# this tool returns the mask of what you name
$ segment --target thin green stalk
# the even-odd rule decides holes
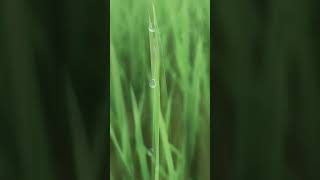
[[[144,143],[142,131],[141,126],[142,126],[141,122],[141,118],[142,108],[139,108],[138,105],[135,95],[131,87],[131,94],[133,111],[135,128],[135,135],[137,151],[139,161],[140,165],[141,172],[143,179],[144,180],[150,180],[149,174],[149,170],[147,165],[146,152],[146,147]],[[143,97],[140,105],[142,106],[144,98]]]
[[[160,133],[159,125],[159,121],[161,117],[160,88],[160,82],[159,84],[160,76],[160,62],[159,39],[158,28],[157,24],[154,3],[152,5],[152,12],[149,16],[149,37],[150,43],[151,65],[151,80],[150,82],[151,92],[152,108],[153,140],[152,139],[154,153],[152,157],[153,158],[152,169],[152,179],[159,180],[160,158],[160,138],[159,131]]]

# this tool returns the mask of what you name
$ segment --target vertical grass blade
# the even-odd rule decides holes
[[[146,149],[143,138],[141,127],[142,126],[141,121],[141,111],[142,109],[138,107],[137,101],[134,93],[131,87],[131,95],[133,111],[135,128],[135,133],[136,147],[139,161],[140,165],[141,172],[143,179],[144,180],[150,180],[149,169],[147,165],[146,153]]]
[[[154,83],[154,87],[151,88],[152,115],[153,133],[153,139],[152,141],[154,153],[153,155],[152,172],[152,179],[157,180],[159,180],[160,158],[160,154],[159,150],[160,148],[159,125],[159,120],[161,116],[161,112],[160,93],[160,82],[159,84],[160,76],[160,58],[158,29],[154,4],[152,4],[152,10],[150,14],[149,15],[149,38],[150,44],[151,66],[151,78]]]

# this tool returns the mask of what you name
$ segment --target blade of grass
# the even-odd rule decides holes
[[[158,29],[155,10],[154,3],[152,3],[152,11],[150,15],[149,13],[149,37],[150,43],[151,65],[151,76],[153,83],[155,83],[153,88],[151,88],[152,109],[153,137],[153,143],[152,141],[154,151],[153,158],[154,160],[152,164],[152,179],[157,180],[159,180],[160,157],[159,146],[160,146],[159,129],[159,121],[161,112],[160,93],[160,82],[159,84],[160,76],[160,65],[159,46],[159,42]]]
[[[127,114],[123,92],[123,88],[121,83],[121,79],[120,68],[117,60],[116,53],[114,48],[113,43],[110,43],[111,53],[111,85],[111,89],[114,94],[112,97],[113,102],[114,106],[110,107],[115,111],[115,119],[117,119],[114,124],[118,126],[116,127],[121,130],[120,136],[121,150],[123,154],[125,160],[125,165],[128,166],[128,172],[130,172],[129,176],[134,178],[134,163],[132,160],[132,150],[130,142],[130,137]]]
[[[150,178],[149,172],[147,164],[146,154],[146,147],[144,143],[141,127],[141,108],[138,107],[137,101],[133,91],[131,87],[131,95],[133,111],[135,128],[135,136],[137,151],[141,169],[141,173],[144,180],[149,180]]]

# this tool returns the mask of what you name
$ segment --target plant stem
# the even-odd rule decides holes
[[[160,82],[159,84],[160,76],[160,61],[159,40],[158,29],[156,19],[154,4],[152,4],[152,10],[150,15],[149,13],[149,37],[150,43],[151,65],[151,76],[152,80],[155,84],[154,83],[154,87],[151,88],[152,109],[153,139],[152,141],[153,147],[154,152],[152,158],[153,159],[152,164],[152,179],[157,180],[159,180],[160,157],[159,147],[160,143],[160,139],[159,132],[160,132],[159,125],[159,119],[161,118],[160,89]]]

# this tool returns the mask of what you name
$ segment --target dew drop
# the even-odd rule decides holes
[[[155,88],[156,87],[156,83],[155,79],[151,79],[149,83],[150,88]]]
[[[149,26],[149,32],[150,32],[154,33],[155,32],[155,28],[150,21]]]
[[[153,149],[151,147],[147,152],[148,156],[152,157],[153,155]]]

